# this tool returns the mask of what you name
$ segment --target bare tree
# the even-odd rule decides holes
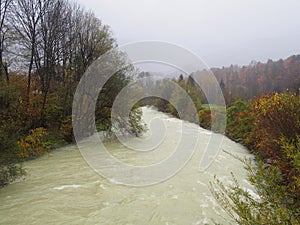
[[[6,41],[8,37],[9,28],[7,19],[9,14],[9,8],[12,2],[12,0],[0,0],[0,44],[0,81],[5,73],[7,81],[9,81],[8,67],[7,63],[3,61],[3,55],[5,48]]]
[[[45,6],[49,0],[14,0],[13,21],[13,26],[16,33],[19,41],[19,45],[23,47],[27,53],[24,57],[29,58],[28,72],[27,93],[28,101],[29,97],[31,85],[31,79],[34,66],[34,59],[36,52],[37,48],[37,44],[39,33],[39,28],[38,30],[39,23],[41,19],[42,13],[41,9],[45,7]]]
[[[78,37],[79,47],[76,57],[75,62],[76,68],[78,72],[77,75],[77,80],[79,80],[81,76],[89,65],[100,56],[109,50],[114,46],[115,40],[111,36],[110,32],[109,27],[102,24],[101,20],[95,17],[95,15],[91,12],[84,12],[78,25],[79,28],[77,32]]]

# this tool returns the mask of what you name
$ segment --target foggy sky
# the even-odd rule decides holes
[[[78,0],[78,3],[87,9],[91,9],[103,22],[111,27],[114,36],[120,45],[135,41],[152,40],[167,41],[184,47],[196,53],[211,67],[229,66],[230,64],[247,65],[253,60],[265,62],[269,58],[275,60],[281,58],[285,58],[293,54],[300,54],[300,0],[237,0]]]

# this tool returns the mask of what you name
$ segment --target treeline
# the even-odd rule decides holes
[[[212,71],[219,82],[228,105],[239,99],[247,100],[273,92],[283,93],[288,90],[292,93],[300,94],[300,55],[293,55],[284,60],[281,59],[277,61],[268,60],[267,63],[262,63],[253,61],[250,65],[241,67],[232,65],[229,67],[217,68],[213,68]]]
[[[69,143],[74,140],[72,128],[72,106],[73,98],[77,85],[87,68],[100,56],[117,46],[109,28],[91,12],[85,10],[77,4],[64,0],[2,0],[0,11],[0,139],[0,186],[12,180],[24,172],[15,164],[21,161],[41,155],[64,141]],[[117,51],[113,59],[116,63],[124,65],[123,69],[114,74],[101,91],[97,102],[96,113],[96,121],[98,129],[109,132],[113,125],[110,120],[110,109],[117,94],[129,81],[134,74],[133,68],[125,65],[124,57]],[[137,117],[134,126],[126,117],[123,122],[123,126],[128,127],[128,131],[138,133],[142,130],[138,123],[141,114],[136,110],[132,117]]]

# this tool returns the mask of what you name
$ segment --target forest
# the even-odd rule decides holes
[[[219,82],[225,96],[227,104],[230,104],[239,99],[248,100],[268,93],[277,92],[281,93],[288,91],[291,93],[300,93],[299,86],[300,88],[300,55],[293,55],[285,59],[281,59],[277,61],[273,61],[270,59],[265,63],[252,61],[249,65],[240,67],[236,65],[234,66],[219,68],[211,68],[214,74]]]

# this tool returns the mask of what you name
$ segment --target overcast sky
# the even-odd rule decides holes
[[[251,60],[261,61],[265,61],[270,58],[276,60],[280,58],[285,58],[293,54],[300,54],[300,0],[187,0],[78,0],[78,3],[87,9],[91,9],[103,22],[111,27],[113,33],[119,44],[124,44],[129,42],[147,40],[157,40],[170,42],[187,48],[198,54],[209,66],[214,67],[228,66],[231,64],[248,65]]]

